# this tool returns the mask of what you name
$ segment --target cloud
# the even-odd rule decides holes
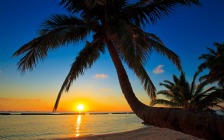
[[[94,78],[95,77],[97,79],[104,79],[108,78],[108,75],[104,74],[95,74]]]
[[[163,73],[165,71],[163,69],[164,65],[158,65],[153,71],[153,73],[158,74]]]

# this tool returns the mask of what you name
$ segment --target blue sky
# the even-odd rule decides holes
[[[0,0],[0,20],[1,18],[0,34],[0,110],[11,109],[9,104],[20,101],[24,110],[38,110],[38,105],[25,108],[31,102],[38,100],[39,104],[45,104],[49,108],[53,107],[54,101],[63,82],[76,55],[83,45],[83,41],[50,52],[44,62],[40,61],[32,72],[26,72],[23,76],[17,69],[17,63],[21,57],[12,58],[11,55],[20,47],[37,36],[40,25],[46,18],[53,14],[61,14],[66,12],[63,8],[58,5],[56,0]],[[183,7],[183,6],[176,7],[174,12],[153,25],[144,27],[144,30],[157,35],[163,41],[165,45],[176,53],[181,59],[183,69],[186,73],[187,78],[191,80],[194,73],[201,62],[197,59],[200,55],[207,52],[206,47],[213,47],[214,42],[224,43],[224,0],[201,0],[202,6]],[[73,102],[77,98],[90,99],[93,103],[102,102],[107,105],[112,102],[118,105],[122,102],[122,105],[126,103],[123,97],[119,86],[114,67],[108,53],[101,57],[91,69],[86,71],[85,75],[80,77],[78,80],[74,82],[69,93],[62,96],[62,102]],[[152,80],[156,86],[158,91],[162,88],[157,85],[164,80],[171,80],[173,74],[179,75],[179,71],[169,60],[155,52],[153,52],[145,67]],[[140,100],[147,104],[149,99],[135,76],[131,71],[127,69],[133,88]],[[160,73],[153,72],[157,67]]]

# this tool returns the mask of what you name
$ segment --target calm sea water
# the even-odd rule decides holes
[[[143,127],[142,122],[135,114],[114,114],[92,115],[87,114],[85,115],[0,115],[0,139],[5,140],[11,139],[15,140],[34,139],[46,139],[75,136],[94,134],[101,134],[119,132],[131,130]]]

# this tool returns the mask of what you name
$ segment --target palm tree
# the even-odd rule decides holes
[[[224,86],[224,43],[222,44],[215,42],[214,45],[216,48],[216,50],[210,49],[212,48],[207,48],[209,52],[208,54],[203,54],[198,58],[201,59],[204,61],[198,68],[200,72],[201,71],[208,68],[209,72],[208,74],[201,77],[200,80],[205,80],[205,79],[211,82],[218,82],[220,86],[221,85]]]
[[[25,54],[24,55],[18,64],[18,68],[23,72],[26,70],[32,70],[38,60],[43,59],[47,56],[48,51],[55,49],[63,45],[81,40],[85,40],[90,34],[93,38],[91,42],[87,41],[84,47],[77,56],[71,67],[70,71],[67,76],[59,92],[53,111],[56,111],[61,95],[64,91],[68,91],[73,81],[83,74],[86,69],[90,68],[99,57],[101,53],[104,54],[107,48],[114,64],[118,77],[121,89],[129,105],[139,118],[143,119],[145,123],[151,124],[162,127],[166,127],[203,137],[209,135],[214,134],[221,137],[221,131],[209,132],[203,127],[202,134],[192,132],[193,129],[187,129],[172,124],[173,117],[171,116],[171,121],[164,121],[163,117],[172,112],[176,112],[179,120],[176,121],[181,121],[183,117],[179,116],[180,112],[174,109],[169,110],[157,109],[149,107],[138,100],[134,93],[123,65],[122,61],[126,62],[130,69],[132,69],[142,83],[145,89],[153,100],[155,96],[155,88],[147,73],[143,67],[151,52],[155,50],[168,57],[180,70],[181,68],[180,63],[177,55],[167,48],[164,45],[159,38],[152,34],[143,31],[142,28],[145,24],[152,23],[166,15],[172,11],[172,8],[178,5],[186,5],[199,4],[199,0],[142,0],[129,3],[127,0],[62,0],[60,4],[72,14],[70,16],[62,15],[56,15],[52,16],[43,23],[43,28],[40,32],[39,36],[26,44],[14,53],[14,56]],[[213,119],[224,120],[215,116],[209,116]],[[161,117],[155,116],[155,115],[160,113]],[[195,115],[193,114],[185,114],[188,115]]]
[[[210,109],[213,107],[222,108],[220,109],[224,110],[224,105],[223,107],[224,99],[224,88],[220,86],[219,88],[215,89],[215,91],[211,92],[211,93],[201,100],[200,99],[200,103],[197,107],[198,109],[203,108],[204,110],[213,111]],[[210,106],[211,108],[209,108]]]
[[[191,84],[186,80],[184,72],[181,72],[181,74],[178,78],[176,75],[173,75],[173,82],[166,80],[165,79],[164,83],[160,83],[160,85],[165,87],[169,90],[162,90],[157,93],[159,95],[163,95],[169,100],[163,99],[157,99],[153,101],[152,100],[152,105],[161,104],[173,107],[180,107],[186,110],[197,112],[205,111],[214,112],[211,108],[213,107],[217,107],[224,108],[218,104],[224,102],[224,94],[219,94],[223,92],[222,89],[217,89],[217,88],[213,86],[208,88],[204,90],[204,88],[210,83],[206,81],[204,81],[196,86],[195,82],[196,78],[200,72],[196,72],[191,83]]]

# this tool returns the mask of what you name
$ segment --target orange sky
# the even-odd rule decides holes
[[[68,94],[67,98],[66,95],[62,97],[57,111],[61,112],[66,111],[77,111],[77,107],[80,103],[84,105],[84,111],[107,112],[126,111],[131,111],[130,107],[129,106],[124,98],[122,94],[119,96],[110,96],[98,98],[93,96],[79,97],[78,96],[75,98]],[[53,106],[54,104],[54,100],[50,100],[48,101],[43,99],[37,98],[0,98],[0,111],[52,111]]]
[[[121,91],[116,94],[109,94],[111,91],[108,89],[103,89],[104,92],[100,93],[95,93],[98,92],[93,90],[91,91],[87,88],[86,90],[82,89],[81,88],[79,93],[76,89],[76,93],[74,93],[74,88],[68,93],[64,93],[61,98],[57,111],[77,111],[77,105],[82,104],[85,106],[84,111],[106,112],[125,111],[131,111],[131,110],[123,95]],[[52,111],[57,94],[57,91],[53,94],[41,93],[42,96],[33,98],[32,96],[24,98],[24,97],[21,98],[18,96],[7,98],[0,98],[0,111]],[[138,92],[136,93],[140,100],[146,104],[149,104],[149,98],[146,93],[139,94]],[[28,92],[23,94],[28,95]]]

